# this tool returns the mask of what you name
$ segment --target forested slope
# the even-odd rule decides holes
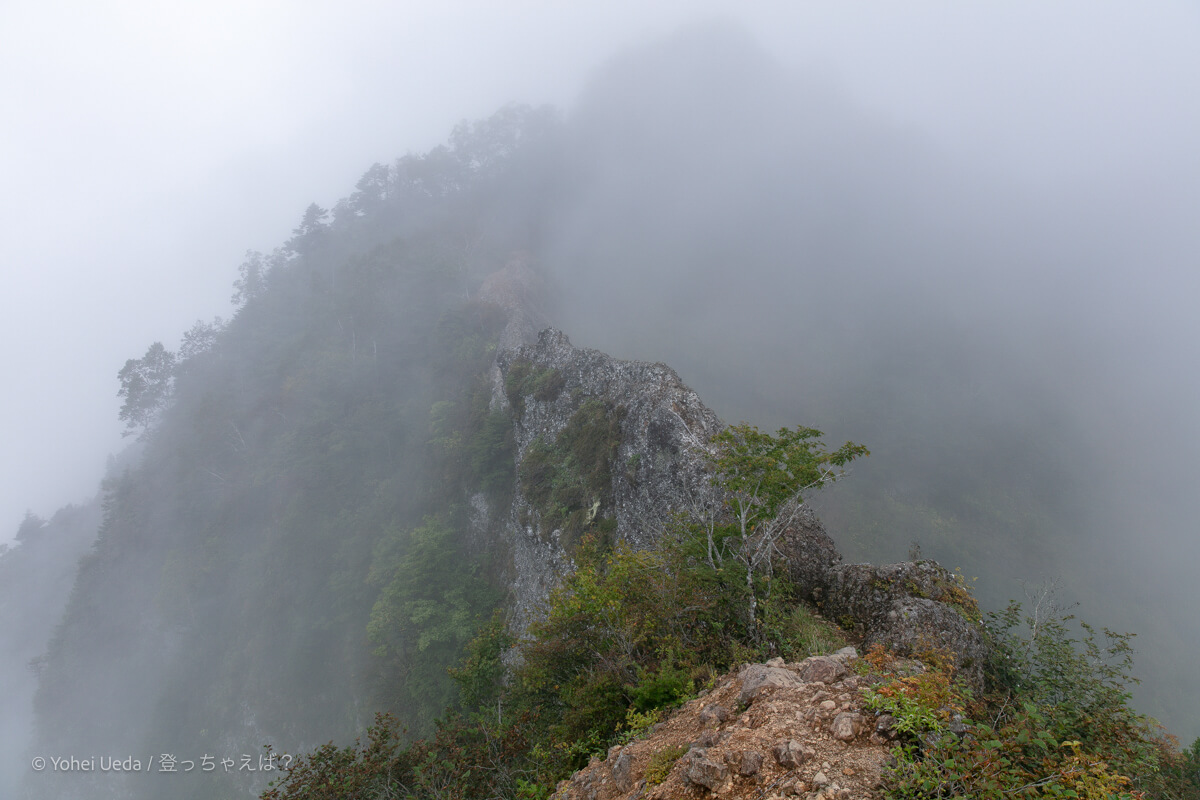
[[[229,323],[196,324],[177,356],[156,346],[123,370],[124,417],[144,441],[141,459],[105,485],[104,520],[95,549],[82,563],[70,604],[50,646],[37,698],[39,750],[74,753],[104,749],[132,753],[255,756],[268,740],[294,749],[353,734],[381,707],[402,712],[414,731],[422,731],[449,700],[444,670],[499,599],[489,552],[463,537],[467,494],[480,490],[503,494],[511,488],[512,466],[504,431],[488,425],[489,388],[484,378],[506,317],[497,307],[471,301],[482,274],[499,268],[513,243],[481,235],[491,214],[515,214],[505,182],[525,143],[544,127],[545,112],[512,108],[477,126],[456,131],[454,147],[370,172],[330,220],[311,206],[291,242],[270,255],[249,254],[236,286],[237,309]],[[43,797],[99,796],[100,787],[71,775],[31,783]],[[132,780],[135,797],[213,791],[206,781],[181,783]],[[406,221],[393,230],[389,213]]]

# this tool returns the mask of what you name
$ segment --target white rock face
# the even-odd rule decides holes
[[[620,443],[611,467],[611,485],[599,505],[589,510],[593,517],[616,519],[616,538],[640,549],[653,545],[674,513],[708,503],[713,494],[704,454],[708,442],[724,425],[669,366],[615,359],[597,350],[574,347],[563,333],[550,327],[539,334],[536,344],[500,349],[493,378],[493,405],[513,410],[518,467],[536,439],[551,446],[584,403],[597,400],[620,413]],[[518,630],[524,628],[559,577],[571,567],[558,530],[546,531],[537,511],[518,488],[503,531],[513,559],[512,589],[516,598],[515,621]],[[537,371],[556,370],[561,377],[561,387],[540,397],[531,394],[521,397],[515,409],[507,396],[505,381],[517,362]]]

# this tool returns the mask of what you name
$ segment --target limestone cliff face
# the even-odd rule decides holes
[[[653,544],[668,515],[707,499],[712,491],[704,454],[709,439],[723,428],[723,423],[670,368],[662,364],[618,360],[596,350],[574,347],[563,333],[550,327],[539,334],[537,344],[502,353],[498,361],[502,376],[511,379],[514,364],[527,364],[529,369],[554,371],[561,377],[561,387],[552,395],[518,395],[521,407],[515,421],[519,462],[537,438],[553,442],[585,403],[599,401],[612,408],[620,420],[619,440],[612,471],[611,502],[598,509],[599,516],[615,515],[619,537],[641,548]]]
[[[674,514],[704,503],[713,491],[704,456],[708,440],[723,427],[718,417],[665,365],[615,359],[596,350],[574,347],[563,333],[550,327],[539,334],[536,343],[500,350],[494,375],[493,404],[511,411],[516,442],[517,490],[502,526],[513,560],[512,581],[519,627],[568,567],[569,553],[584,532],[598,532],[641,549],[654,544]]]

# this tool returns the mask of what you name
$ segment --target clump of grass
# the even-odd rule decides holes
[[[657,785],[665,781],[674,765],[689,749],[687,745],[678,745],[658,751],[652,756],[646,769],[645,778],[647,785]]]
[[[565,385],[565,380],[560,371],[553,368],[537,368],[528,359],[516,359],[509,367],[505,381],[505,391],[511,405],[519,414],[524,412],[524,398],[532,395],[537,401],[546,402],[556,400]]]

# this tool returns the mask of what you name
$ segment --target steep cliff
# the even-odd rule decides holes
[[[617,360],[596,350],[573,347],[564,333],[546,328],[534,344],[500,351],[494,402],[512,411],[516,444],[517,488],[510,508],[503,511],[502,536],[512,554],[515,609],[519,628],[538,606],[558,577],[567,569],[569,552],[589,530],[643,548],[653,545],[675,513],[689,509],[713,491],[704,458],[706,441],[722,427],[716,415],[666,365]]]

